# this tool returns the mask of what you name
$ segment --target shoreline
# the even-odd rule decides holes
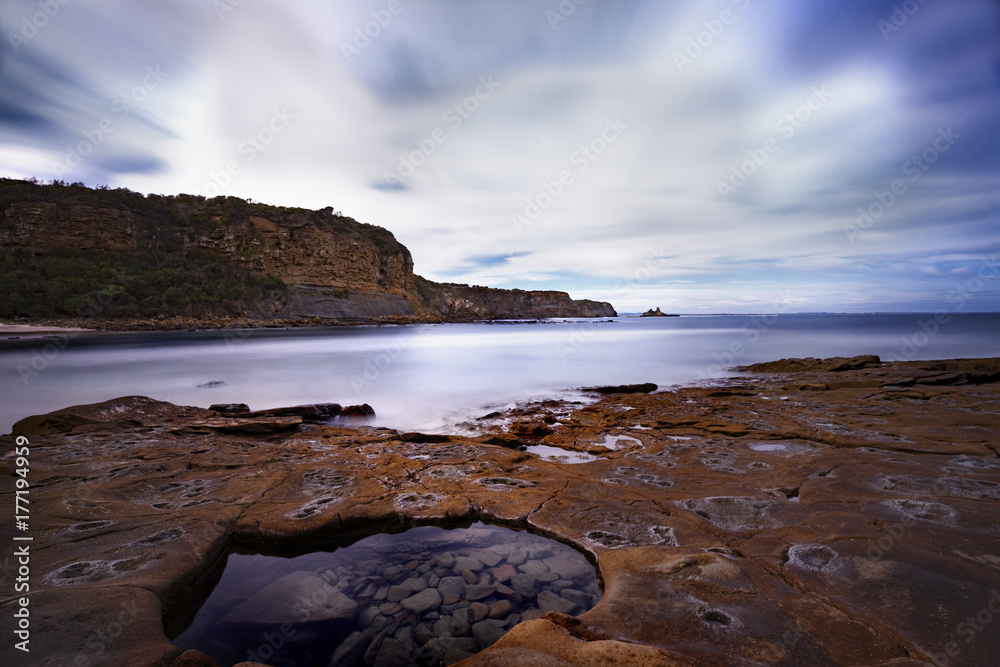
[[[139,599],[141,612],[105,656],[124,665],[179,665],[200,655],[183,658],[165,635],[160,614],[191,590],[232,545],[259,550],[312,543],[352,532],[477,519],[557,537],[595,559],[605,585],[601,601],[587,612],[544,611],[536,621],[507,621],[503,638],[467,659],[469,665],[623,662],[667,667],[730,664],[851,664],[886,667],[906,655],[913,664],[934,664],[941,653],[971,664],[986,664],[1000,649],[1000,635],[985,632],[966,644],[956,628],[989,604],[990,591],[1000,587],[993,555],[1000,531],[1000,358],[882,363],[871,357],[819,360],[789,359],[749,367],[723,384],[645,393],[642,385],[608,390],[597,402],[581,406],[544,401],[516,407],[479,435],[402,433],[386,428],[319,423],[287,410],[239,416],[134,397],[69,408],[19,421],[15,433],[31,442],[31,465],[47,471],[47,484],[32,488],[32,604],[45,611],[31,631],[43,658],[60,664],[87,650],[90,625],[70,622],[85,608],[98,615],[115,612],[126,598]],[[549,461],[529,453],[538,444],[587,455],[571,463]],[[12,479],[14,437],[3,436],[5,478]],[[400,611],[400,633],[412,621]]]
[[[54,333],[117,333],[177,331],[274,330],[400,326],[422,324],[478,324],[541,323],[551,320],[585,320],[597,322],[615,321],[608,316],[586,317],[564,317],[544,318],[530,317],[507,319],[478,319],[427,317],[414,316],[410,317],[386,317],[369,320],[341,320],[325,318],[292,319],[206,318],[171,317],[158,320],[140,319],[84,319],[67,318],[32,320],[32,324],[9,323],[0,324],[0,336],[9,334]]]

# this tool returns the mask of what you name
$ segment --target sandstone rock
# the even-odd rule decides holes
[[[517,435],[509,433],[498,433],[482,441],[486,444],[494,445],[510,449],[520,449],[522,446],[521,440]]]
[[[258,417],[246,417],[239,416],[213,420],[204,420],[203,425],[221,433],[240,435],[266,435],[290,432],[297,430],[303,422],[301,417],[295,416],[272,416],[265,415]]]
[[[356,419],[368,419],[376,416],[374,409],[366,403],[365,404],[359,405],[347,406],[342,408],[339,414],[340,418],[345,420]]]
[[[386,599],[388,602],[393,603],[399,602],[408,597],[412,594],[412,590],[408,586],[400,585],[394,585],[389,587]]]
[[[536,596],[538,588],[538,579],[528,574],[515,574],[510,579],[510,587],[518,594],[526,598],[532,598]]]
[[[490,609],[489,605],[479,602],[472,602],[468,608],[468,615],[470,623],[480,622],[488,616]]]
[[[526,552],[522,549],[518,548],[518,549],[513,550],[507,558],[507,564],[515,567],[522,564],[527,558]]]
[[[341,405],[337,403],[318,403],[314,404],[267,409],[256,411],[241,416],[254,418],[268,416],[299,416],[304,422],[317,423],[327,421],[340,414],[342,409]]]
[[[466,586],[464,598],[470,601],[480,600],[494,594],[497,590],[491,585],[483,585],[475,584],[475,585]]]
[[[435,555],[433,558],[433,563],[437,566],[450,569],[455,565],[455,557],[449,552],[443,552]]]
[[[464,591],[467,581],[462,577],[442,577],[437,587],[442,596],[461,595]]]
[[[475,551],[470,553],[469,556],[479,561],[484,565],[491,568],[497,565],[502,559],[500,555],[492,551]]]
[[[492,573],[495,580],[499,582],[506,583],[511,577],[517,573],[513,566],[509,564],[506,564],[498,568],[493,568]]]
[[[602,386],[585,388],[585,391],[591,391],[603,394],[635,394],[642,393],[646,394],[651,393],[657,390],[658,386],[653,383],[644,383],[642,384],[608,386]]]
[[[504,619],[515,611],[514,605],[509,600],[499,600],[489,604],[489,618],[494,619]]]
[[[170,664],[170,667],[219,667],[219,663],[215,660],[201,652],[193,649],[184,652]]]
[[[641,314],[641,317],[678,317],[679,315],[668,314],[661,311],[660,307],[656,307],[655,310],[653,309],[648,310]]]
[[[418,614],[422,613],[432,608],[435,608],[441,605],[442,599],[437,589],[428,588],[410,597],[405,599],[400,603],[403,608]]]
[[[582,591],[570,588],[563,588],[558,593],[559,597],[560,597],[580,608],[584,608],[585,609],[591,606],[590,596]]]
[[[544,562],[537,560],[530,560],[518,566],[518,570],[523,573],[537,577],[549,571],[548,567]]]
[[[412,445],[383,430],[307,424],[281,435],[233,435],[203,427],[207,420],[228,420],[218,413],[132,397],[19,421],[31,441],[32,465],[46,476],[33,489],[33,552],[32,661],[55,665],[94,655],[86,643],[135,599],[137,617],[105,650],[108,664],[168,665],[182,654],[163,634],[162,605],[195,587],[233,541],[264,548],[385,521],[480,517],[554,534],[597,557],[606,587],[599,605],[572,618],[557,610],[525,609],[495,627],[522,620],[495,645],[470,659],[468,665],[557,664],[889,664],[901,654],[931,664],[949,638],[941,635],[986,608],[1000,578],[990,560],[1000,535],[1000,446],[996,432],[1000,360],[889,363],[841,372],[803,371],[791,376],[756,375],[725,386],[682,388],[659,394],[618,395],[573,410],[560,427],[586,443],[627,432],[643,442],[627,453],[611,451],[582,466],[558,466],[455,434],[449,443],[421,445],[434,459],[414,462]],[[537,577],[519,572],[493,585],[500,599],[508,587],[534,606],[540,580],[549,582],[541,600],[591,604],[602,592],[563,573],[559,549],[546,553],[519,540],[488,548],[473,532],[462,551],[496,551],[515,568],[542,559]],[[385,600],[389,586],[416,576],[440,549],[427,543],[414,570],[385,567],[373,583],[338,572],[331,580],[360,595],[376,585],[373,597],[362,601],[372,664],[381,642],[410,624],[413,638],[433,621]],[[968,664],[989,664],[1000,649],[1000,637],[985,631],[960,649]],[[445,610],[454,634],[465,633],[469,610],[455,597]],[[427,495],[429,504],[400,507],[394,500],[400,494]],[[516,492],[478,479],[521,479]],[[2,478],[14,479],[14,459],[0,456]],[[0,650],[0,663],[17,663],[9,644]],[[10,618],[17,601],[0,601],[0,615]],[[470,473],[439,477],[430,473],[450,467]],[[807,383],[826,384],[827,392],[798,391]],[[558,446],[561,433],[544,439]],[[0,443],[13,452],[12,436]]]
[[[271,583],[231,610],[223,618],[221,622],[243,624],[279,624],[289,622],[302,623],[316,621],[354,619],[358,604],[321,579],[307,572],[294,572]]]
[[[577,605],[547,590],[542,590],[537,597],[537,603],[542,612],[546,612],[553,611],[565,614],[572,614]]]
[[[450,436],[441,434],[427,434],[415,432],[408,432],[406,433],[400,434],[399,439],[404,442],[423,443],[446,443],[451,441]]]
[[[246,413],[250,411],[246,403],[224,403],[222,404],[214,404],[209,407],[209,410],[223,414],[229,415],[231,414]]]
[[[376,667],[410,667],[414,662],[414,656],[418,648],[414,641],[407,639],[403,640],[392,638],[386,638],[382,643],[373,664]]]
[[[471,585],[475,585],[479,582],[479,577],[475,573],[468,569],[464,569],[460,571],[463,579],[467,584]]]
[[[531,438],[535,438],[550,435],[555,432],[551,427],[544,423],[519,422],[511,425],[511,433],[516,436]]]
[[[486,620],[475,623],[472,627],[472,631],[481,648],[485,649],[498,641],[505,634],[505,629],[494,621],[489,620]]]
[[[426,648],[433,652],[443,664],[452,664],[457,656],[459,661],[469,656],[480,649],[478,641],[474,638],[470,637],[466,638],[462,637],[440,637],[431,640],[426,644]]]
[[[364,657],[369,645],[369,640],[362,632],[356,631],[346,637],[337,648],[332,655],[326,667],[355,667]]]
[[[808,358],[790,358],[738,367],[734,370],[747,372],[762,373],[787,373],[808,371],[839,372],[869,368],[881,366],[881,359],[876,355],[863,355],[850,358],[838,357],[822,359]]]
[[[504,599],[510,600],[516,604],[520,604],[522,600],[522,596],[512,589],[500,583],[497,583],[493,585],[497,595]]]

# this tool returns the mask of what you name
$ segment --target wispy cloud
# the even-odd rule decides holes
[[[203,192],[214,174],[239,157],[240,171],[224,186],[225,193],[281,204],[335,208],[393,231],[413,252],[418,273],[434,278],[482,284],[565,289],[577,296],[611,299],[620,310],[747,311],[772,302],[774,289],[794,287],[799,310],[878,310],[935,308],[957,277],[1000,248],[1000,176],[994,154],[1000,141],[999,7],[985,0],[927,3],[886,40],[877,22],[892,12],[892,2],[825,1],[793,6],[773,0],[708,0],[676,6],[652,1],[586,2],[558,21],[558,1],[402,1],[390,16],[386,2],[239,3],[221,19],[208,3],[113,1],[99,4],[69,3],[16,52],[9,38],[38,7],[31,0],[13,0],[0,7],[0,25],[7,40],[0,54],[0,172],[49,179],[70,150],[109,117],[116,126],[64,180],[121,185],[152,192]],[[276,107],[290,109],[295,121],[251,161],[240,157],[239,145],[263,128]],[[518,230],[510,222],[566,171],[573,177],[535,219]],[[948,127],[960,137],[913,181],[906,168]],[[119,118],[115,104],[142,82],[148,67],[160,67],[167,77]],[[857,235],[844,232],[899,179],[906,188]],[[629,127],[592,159],[578,159],[612,118]],[[977,298],[977,308],[1000,308],[1000,291],[992,281]],[[486,95],[483,78],[498,82]],[[677,53],[692,61],[678,67]]]

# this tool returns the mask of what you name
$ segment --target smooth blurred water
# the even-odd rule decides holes
[[[1000,356],[1000,314],[952,314],[945,324],[936,324],[931,315],[734,315],[661,318],[616,318],[612,321],[574,320],[505,324],[457,324],[235,332],[170,332],[130,334],[75,335],[66,339],[0,340],[0,432],[8,432],[16,419],[73,405],[138,394],[179,404],[202,406],[223,402],[245,402],[253,409],[321,402],[370,403],[378,414],[375,424],[406,430],[442,431],[468,419],[525,400],[558,396],[580,396],[576,389],[591,385],[654,382],[663,387],[726,377],[728,367],[786,357],[880,355],[885,360]],[[212,380],[226,383],[220,387],[199,388]]]

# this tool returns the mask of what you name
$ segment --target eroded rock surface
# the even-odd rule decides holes
[[[531,572],[505,567],[520,558],[512,553],[493,576],[516,593],[537,595],[544,614],[496,637],[488,604],[475,639],[490,648],[465,660],[462,665],[990,665],[1000,645],[1000,360],[831,364],[789,365],[718,386],[648,394],[614,394],[586,407],[544,402],[483,422],[480,437],[424,438],[380,428],[304,423],[296,416],[225,414],[134,397],[67,409],[18,422],[13,434],[28,437],[31,446],[32,664],[200,665],[168,641],[161,622],[162,611],[194,588],[232,544],[275,545],[403,522],[477,518],[530,527],[593,553],[605,583],[600,604],[576,617],[564,602],[532,589]],[[516,448],[532,443],[591,454],[593,461],[571,465],[542,460]],[[6,637],[12,636],[14,567],[7,566],[0,608]],[[3,458],[4,506],[13,508],[14,458]],[[22,664],[8,641],[0,651],[2,664]],[[392,637],[387,652],[426,637]],[[509,432],[503,424],[524,422],[547,427]],[[0,523],[0,541],[11,544],[13,522]],[[417,609],[430,602],[411,590],[404,600]],[[346,592],[336,613],[356,613]],[[465,657],[468,647],[456,644],[452,656]],[[219,428],[226,419],[248,428]],[[13,437],[6,436],[3,451],[13,452]]]

